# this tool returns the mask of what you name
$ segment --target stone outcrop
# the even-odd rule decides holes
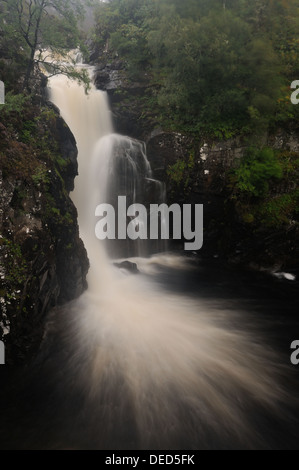
[[[97,88],[102,90],[107,91],[113,114],[115,131],[118,133],[146,141],[150,132],[157,124],[157,119],[154,112],[144,114],[143,100],[151,96],[153,87],[149,84],[149,76],[145,73],[136,80],[128,76],[125,62],[109,55],[111,54],[102,54],[94,64],[95,68],[94,81]]]
[[[0,161],[0,279],[0,338],[6,342],[6,363],[11,364],[23,363],[36,353],[44,332],[45,319],[48,311],[54,306],[65,303],[79,296],[86,287],[86,275],[88,268],[87,254],[79,235],[77,220],[77,212],[69,196],[69,192],[73,189],[75,177],[77,173],[77,151],[75,139],[63,120],[50,106],[51,118],[44,133],[49,145],[56,149],[54,153],[39,161],[38,153],[31,162],[27,156],[28,147],[14,140],[13,136],[4,125],[0,123],[2,159]],[[23,162],[24,168],[13,171],[5,159],[14,148],[16,151],[17,161]],[[32,176],[27,170],[32,163]]]
[[[231,171],[242,157],[248,145],[239,138],[222,141],[206,141],[196,137],[163,129],[153,111],[144,104],[154,91],[146,75],[138,82],[129,79],[125,69],[125,64],[116,58],[110,57],[108,52],[97,59],[95,81],[98,88],[107,91],[112,109],[116,131],[146,142],[148,160],[150,161],[154,177],[166,183],[168,202],[189,203],[204,203],[204,247],[201,251],[201,255],[223,257],[233,262],[261,269],[297,269],[299,256],[295,241],[298,234],[298,224],[286,226],[281,230],[274,231],[263,227],[251,227],[243,223],[229,198],[229,177]],[[280,150],[299,153],[299,128],[292,125],[288,128],[276,129],[271,134],[260,137],[259,143]],[[277,185],[277,194],[285,192],[288,188]]]

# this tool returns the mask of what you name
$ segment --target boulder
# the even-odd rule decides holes
[[[114,266],[120,269],[124,269],[128,271],[133,274],[138,274],[139,272],[138,268],[136,263],[134,263],[127,261],[123,261],[125,262],[118,263],[114,263]]]

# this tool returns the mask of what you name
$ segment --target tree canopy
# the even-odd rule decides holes
[[[225,137],[264,129],[276,121],[298,117],[298,110],[290,102],[290,83],[299,76],[299,0],[253,0],[249,2],[244,0],[168,0],[112,0],[98,7],[94,40],[100,48],[109,43],[110,51],[114,51],[126,61],[128,72],[135,78],[142,79],[145,70],[152,78],[152,83],[158,86],[155,106],[159,107],[162,117],[166,118],[170,113],[175,124],[193,132],[207,132],[217,137]]]
[[[83,12],[82,3],[78,0],[3,0],[0,9],[0,51],[3,58],[0,68],[6,72],[6,78],[8,89],[11,85],[10,81],[15,82],[10,71],[17,72],[19,80],[26,89],[30,89],[30,81],[34,68],[35,63],[45,61],[44,55],[38,52],[45,48],[55,53],[63,54],[70,49],[78,47],[81,41],[78,22]],[[56,64],[53,69],[55,73],[59,72],[68,73],[79,79],[86,79],[83,75],[76,72],[74,68],[62,69]]]

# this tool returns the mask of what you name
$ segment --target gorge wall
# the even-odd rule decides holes
[[[107,91],[112,109],[116,131],[145,141],[147,146],[147,153],[155,177],[167,183],[167,202],[190,203],[204,203],[204,246],[199,256],[223,258],[237,264],[242,264],[253,269],[278,270],[298,269],[299,252],[295,241],[298,236],[298,217],[295,221],[289,214],[277,216],[278,221],[275,220],[277,208],[273,208],[273,222],[268,216],[255,221],[250,209],[246,207],[246,202],[241,202],[231,189],[231,173],[248,149],[249,142],[239,137],[228,140],[209,139],[170,130],[161,124],[159,119],[152,107],[146,105],[156,91],[146,73],[136,81],[128,76],[125,62],[107,53],[93,58],[96,70],[95,81],[98,88]],[[271,198],[276,199],[278,207],[281,198],[295,190],[295,181],[298,176],[299,141],[299,125],[292,123],[289,127],[277,128],[260,136],[257,143],[260,147],[265,146],[278,150],[293,162],[292,170],[295,172],[292,178],[285,178],[271,187]]]
[[[44,325],[47,312],[56,305],[63,304],[79,296],[87,286],[85,278],[88,268],[88,261],[86,251],[80,238],[77,222],[77,212],[69,196],[69,192],[73,189],[75,177],[77,173],[77,152],[76,143],[72,134],[53,106],[45,102],[36,106],[31,102],[17,112],[0,115],[0,186],[1,190],[0,209],[0,264],[1,268],[0,305],[0,339],[5,341],[6,349],[6,364],[16,364],[26,362],[37,350],[44,333]]]

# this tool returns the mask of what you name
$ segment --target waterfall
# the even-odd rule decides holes
[[[143,449],[186,449],[207,448],[219,445],[223,447],[261,445],[263,440],[251,419],[251,410],[253,406],[263,414],[270,410],[279,415],[279,403],[284,393],[278,383],[276,357],[264,347],[257,335],[234,327],[237,321],[233,312],[210,301],[201,300],[170,292],[150,279],[160,265],[173,265],[184,268],[186,262],[184,258],[165,255],[152,258],[139,258],[137,262],[141,273],[137,276],[129,275],[115,268],[108,255],[112,249],[96,239],[94,231],[96,220],[94,211],[96,205],[102,202],[114,203],[117,195],[127,195],[131,201],[161,200],[164,194],[163,187],[153,180],[143,143],[113,133],[112,121],[106,94],[92,87],[87,96],[81,86],[63,76],[50,78],[50,99],[56,105],[75,136],[78,148],[79,175],[76,179],[72,198],[78,210],[80,233],[88,252],[90,263],[87,292],[67,308],[68,325],[60,335],[73,353],[64,356],[63,371],[64,388],[77,388],[84,397],[81,414],[88,417],[83,431],[95,448],[102,449],[138,448]],[[49,322],[47,335],[56,337],[59,320],[55,312]],[[131,251],[123,244],[124,256]]]
[[[76,138],[78,150],[79,175],[75,183],[75,189],[71,196],[78,211],[78,218],[81,235],[87,247],[91,244],[96,245],[94,237],[95,215],[95,207],[101,203],[110,203],[117,209],[117,195],[126,196],[128,206],[135,203],[140,203],[146,207],[153,203],[159,204],[164,202],[165,194],[164,185],[153,178],[144,143],[128,137],[114,134],[113,129],[111,115],[108,105],[106,93],[98,90],[92,85],[87,96],[83,88],[63,75],[51,77],[50,93],[51,99],[59,108],[62,116],[68,124]],[[151,244],[137,240],[133,242],[128,239],[124,241],[114,241],[106,244],[106,249],[113,258],[146,255],[165,248],[165,243],[152,242]],[[87,185],[88,180],[91,184]]]

